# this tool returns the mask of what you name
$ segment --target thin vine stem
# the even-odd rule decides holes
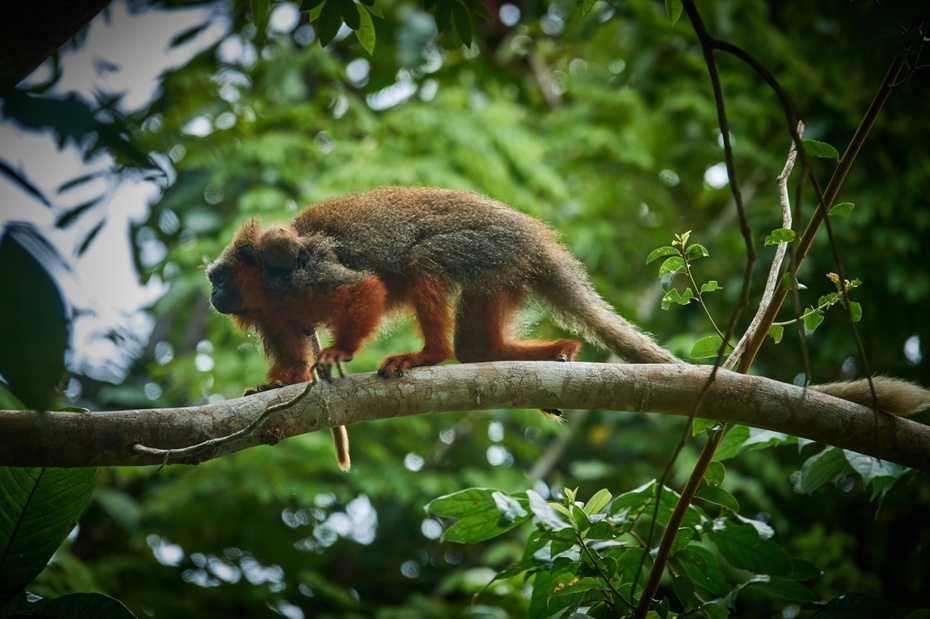
[[[884,80],[845,152],[841,158],[832,178],[818,200],[818,206],[793,252],[789,270],[793,275],[807,254],[861,147],[874,125],[878,115],[888,98],[905,63],[904,57],[896,57],[891,65]],[[633,615],[635,619],[645,619],[648,613],[671,554],[671,549],[688,507],[693,501],[724,433],[721,428],[707,440],[674,508],[667,524],[641,596]],[[692,0],[682,0],[682,4],[691,21],[702,47],[712,83],[725,150],[729,144],[722,90],[713,55],[715,49],[729,52],[744,60],[758,72],[769,76],[769,85],[777,85],[777,81],[751,56],[732,44],[718,41],[708,33]],[[752,334],[740,359],[738,370],[745,373],[751,365],[788,293],[783,287],[779,287],[771,303],[763,314],[758,330]],[[796,126],[796,117],[786,93],[779,85],[775,90],[786,109],[790,132],[806,165],[807,159]],[[731,170],[732,160],[728,152],[727,169],[744,236],[748,230],[740,194],[735,182],[735,170]],[[747,262],[750,266],[756,259],[751,239],[747,239]],[[745,273],[743,292],[748,305],[748,282],[751,274]],[[672,458],[673,463],[683,447],[680,442]],[[831,234],[835,260],[839,258]],[[722,344],[715,371],[725,348]],[[686,432],[690,431],[692,417],[686,427]],[[732,328],[739,310],[735,310]],[[713,380],[713,372],[707,383]],[[694,411],[700,404],[700,397]]]

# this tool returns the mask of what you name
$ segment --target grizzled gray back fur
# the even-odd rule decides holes
[[[508,275],[521,275],[524,279],[527,270],[533,270],[542,244],[552,241],[554,234],[539,222],[500,203],[475,193],[426,188],[386,187],[366,193],[331,199],[309,208],[295,218],[294,227],[300,236],[318,232],[338,240],[334,250],[343,264],[352,269],[371,270],[383,275],[404,275],[414,266],[456,284],[495,289],[512,284]]]

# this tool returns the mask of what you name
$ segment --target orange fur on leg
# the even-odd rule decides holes
[[[363,344],[377,329],[386,310],[387,292],[382,280],[372,277],[367,279],[361,285],[341,288],[335,293],[330,324],[333,331],[333,341],[331,346],[323,349],[317,362],[319,367],[328,369],[334,364],[350,360]]]
[[[408,282],[409,300],[415,311],[417,321],[424,340],[424,347],[419,353],[406,353],[387,357],[379,369],[379,374],[384,377],[401,376],[410,368],[437,364],[452,358],[453,354],[449,341],[452,324],[448,306],[448,292],[445,287],[429,276],[420,276]]]
[[[502,292],[495,295],[473,294],[462,294],[456,318],[455,349],[456,358],[463,363],[483,361],[508,360],[533,360],[572,361],[580,348],[580,344],[574,340],[566,339],[551,341],[516,341],[507,338],[506,331],[515,309],[519,304],[519,295]]]

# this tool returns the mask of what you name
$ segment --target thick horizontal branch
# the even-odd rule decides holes
[[[361,374],[318,384],[296,405],[270,417],[256,433],[209,450],[200,461],[261,444],[273,444],[286,437],[359,422],[436,412],[514,408],[600,409],[687,415],[710,372],[710,367],[679,364],[636,365],[540,362],[500,362],[419,368],[400,379],[383,379],[374,374]],[[304,388],[297,385],[215,404],[184,408],[87,413],[0,411],[0,465],[25,466],[59,466],[146,465],[163,463],[159,456],[138,452],[136,445],[173,450],[232,433],[244,427],[269,406],[295,398]],[[720,370],[698,416],[786,433],[930,471],[930,427],[884,413],[877,416],[870,408],[776,381]],[[191,462],[177,458],[168,462]]]

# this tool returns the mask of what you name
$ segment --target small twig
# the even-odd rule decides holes
[[[623,596],[616,588],[611,581],[609,576],[604,571],[599,562],[588,546],[579,532],[576,532],[576,538],[579,544],[591,561],[593,566],[607,586],[619,600],[620,600],[629,608],[633,608],[632,603]]]
[[[314,371],[314,379],[307,383],[302,392],[290,400],[267,407],[260,415],[245,427],[231,434],[206,440],[206,441],[182,448],[166,449],[153,448],[138,444],[133,445],[133,450],[139,453],[163,457],[162,467],[168,464],[169,460],[194,458],[210,450],[251,435],[264,424],[266,420],[276,413],[290,408],[305,398],[317,383]]]
[[[764,315],[774,296],[776,288],[781,280],[779,275],[788,247],[788,242],[778,243],[775,256],[771,265],[763,295],[756,313],[749,326],[731,354],[724,364],[724,368],[731,369],[739,360],[751,336],[758,329]],[[782,227],[786,229],[792,229],[792,216],[788,186],[788,179],[793,169],[797,155],[796,143],[792,141],[784,169],[777,178],[779,193],[779,200],[782,210]],[[797,129],[798,138],[803,135],[803,122],[799,122]]]
[[[862,145],[875,123],[879,113],[890,95],[905,63],[904,57],[896,57],[892,62],[881,85],[845,151],[839,161],[836,169],[822,194],[817,207],[803,234],[798,238],[791,263],[788,268],[791,273],[795,273],[811,248],[813,241],[845,179]],[[762,328],[752,336],[738,367],[739,371],[747,372],[767,334],[767,326],[772,324],[788,293],[783,287],[776,290],[774,299],[763,318]]]

